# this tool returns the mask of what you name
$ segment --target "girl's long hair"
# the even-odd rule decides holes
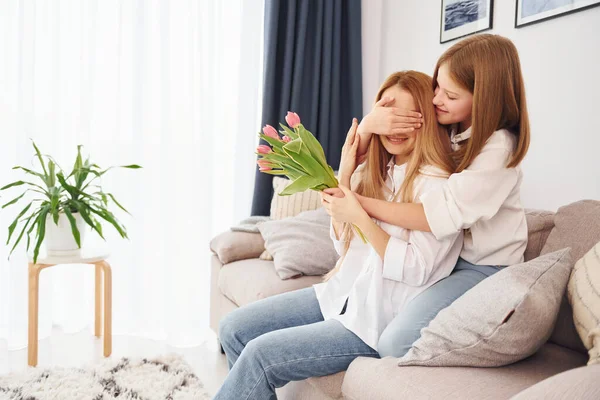
[[[466,144],[453,154],[458,166],[456,172],[460,172],[467,168],[479,154],[487,141],[494,132],[500,129],[507,129],[517,137],[517,143],[507,167],[511,168],[517,166],[526,155],[530,142],[530,128],[523,80],[518,52],[513,43],[508,39],[501,36],[489,34],[480,34],[465,39],[450,47],[439,59],[435,68],[433,79],[433,88],[437,87],[437,78],[440,66],[446,64],[452,77],[455,81],[473,94],[471,135]]]
[[[425,166],[432,166],[437,167],[444,172],[445,178],[454,172],[455,166],[451,153],[449,137],[446,129],[438,123],[433,103],[432,78],[424,73],[413,71],[401,71],[390,75],[381,86],[376,97],[376,102],[380,100],[387,89],[395,86],[411,94],[417,109],[423,116],[424,122],[421,129],[416,132],[415,146],[407,165],[405,178],[399,190],[395,195],[394,202],[399,198],[403,202],[408,203],[413,202],[415,181],[421,173],[421,168]],[[364,168],[358,174],[356,186],[352,188],[354,192],[367,197],[382,199],[386,199],[390,193],[385,183],[387,176],[387,166],[393,156],[385,148],[379,135],[373,135],[367,152]],[[323,278],[327,280],[339,270],[344,257],[347,252],[354,234],[351,224],[344,224],[340,239],[346,243],[342,257],[338,261],[334,269]]]

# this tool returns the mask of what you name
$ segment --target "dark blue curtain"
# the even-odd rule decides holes
[[[265,0],[264,75],[262,125],[269,124],[279,129],[278,123],[283,121],[288,110],[298,113],[305,127],[315,135],[323,147],[329,163],[336,170],[339,165],[342,144],[353,117],[362,118],[361,12],[361,0]],[[257,168],[252,209],[252,215],[269,215],[272,195],[272,175],[259,173]]]

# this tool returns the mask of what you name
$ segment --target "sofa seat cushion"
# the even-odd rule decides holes
[[[330,375],[311,378],[300,381],[292,381],[280,388],[276,388],[276,393],[279,399],[294,400],[333,400],[342,399],[342,385],[345,375],[345,371]]]
[[[517,363],[502,367],[486,368],[458,367],[423,367],[419,366],[399,367],[396,358],[388,357],[383,359],[359,358],[352,363],[346,373],[342,389],[345,398],[355,400],[370,399],[394,399],[433,400],[437,399],[486,400],[500,399],[505,400],[527,388],[549,377],[565,371],[585,365],[587,357],[579,353],[554,344],[548,343],[532,356]]]
[[[260,299],[269,297],[278,294],[308,287],[322,281],[322,277],[318,276],[303,276],[296,279],[290,279],[284,280],[280,279],[276,272],[272,261],[261,260],[256,258],[238,261],[223,265],[219,273],[218,286],[223,295],[240,307]]]
[[[320,377],[315,377],[307,379],[306,382],[323,394],[325,398],[340,399],[342,398],[342,384],[344,380],[346,373],[347,372],[343,371],[338,373],[326,376]]]
[[[598,378],[600,375],[600,364],[590,366],[577,368],[558,374],[531,387],[511,398],[511,400],[562,400],[566,399],[573,400],[583,400],[600,399],[600,381]]]

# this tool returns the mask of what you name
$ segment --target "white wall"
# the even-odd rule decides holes
[[[493,30],[487,32],[503,35],[513,40],[519,51],[525,80],[532,131],[532,143],[528,154],[522,165],[525,177],[522,189],[522,200],[525,207],[555,210],[562,205],[584,198],[600,200],[600,77],[600,7],[579,12],[518,29],[514,29],[515,0],[495,0]],[[432,74],[437,58],[456,41],[439,45],[440,1],[426,0],[375,0],[373,9],[371,0],[363,0],[363,44],[363,49],[367,51],[363,57],[364,75],[378,71],[378,79],[364,77],[365,113],[369,109],[378,86],[388,74],[398,70],[413,69]],[[380,58],[372,57],[379,52]]]

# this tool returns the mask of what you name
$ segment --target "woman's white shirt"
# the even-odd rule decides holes
[[[416,231],[409,231],[403,228],[374,220],[390,237],[383,260],[370,244],[366,244],[355,234],[341,265],[340,271],[327,282],[314,285],[322,313],[325,319],[337,319],[376,351],[380,335],[385,328],[410,300],[441,279],[448,276],[452,272],[462,248],[462,231],[457,231],[439,240],[431,233]],[[431,190],[443,187],[447,181],[442,170],[432,167],[427,167],[422,170],[414,185],[415,202],[419,201],[419,197]],[[390,191],[387,200],[391,201],[403,182],[407,165],[396,166],[392,160],[388,166],[386,185]],[[331,238],[338,253],[342,255],[345,243],[337,239],[331,226]],[[340,315],[346,300],[349,300],[345,313]]]

